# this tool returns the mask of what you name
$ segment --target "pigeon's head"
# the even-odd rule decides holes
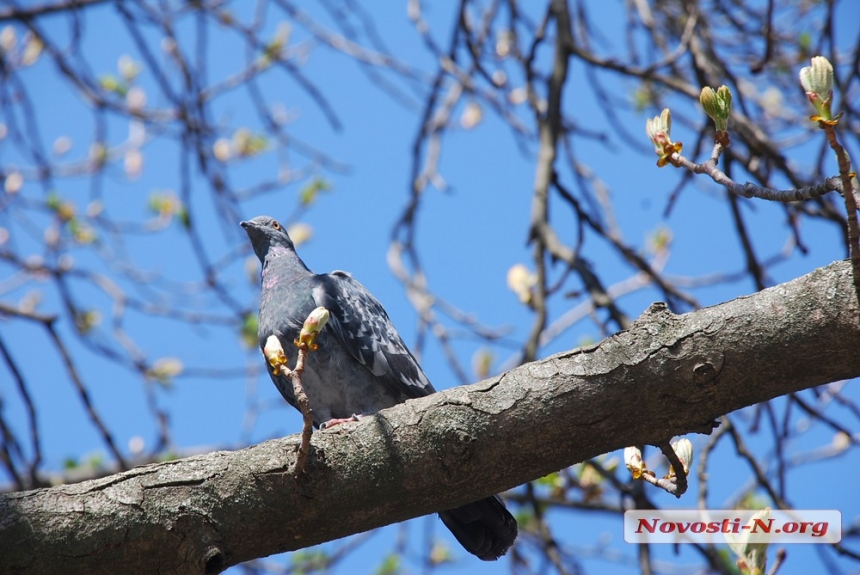
[[[295,253],[294,245],[285,228],[276,220],[268,216],[259,216],[247,221],[242,221],[241,225],[245,230],[249,237],[254,250],[261,262],[265,263],[267,256],[271,257],[286,253]]]

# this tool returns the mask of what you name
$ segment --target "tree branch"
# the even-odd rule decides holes
[[[53,3],[46,3],[34,6],[30,6],[25,8],[11,7],[0,10],[0,22],[11,20],[29,20],[38,17],[54,14],[61,12],[72,11],[107,2],[109,0],[69,0]]]
[[[678,434],[709,431],[720,415],[802,389],[860,375],[860,333],[850,265],[844,260],[768,290],[678,317],[655,303],[629,328],[593,346],[571,350],[477,383],[414,400],[363,419],[314,434],[308,468],[298,482],[291,477],[299,436],[274,440],[234,452],[220,452],[136,468],[101,480],[0,496],[0,548],[4,549],[3,571],[21,573],[92,573],[121,568],[126,573],[216,573],[241,561],[304,547],[462,504],[515,486],[578,462],[628,445],[661,443]],[[540,433],[526,432],[540,422]]]

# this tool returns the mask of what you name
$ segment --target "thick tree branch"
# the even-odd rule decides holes
[[[298,482],[291,477],[298,435],[231,452],[220,452],[136,468],[117,475],[76,484],[0,496],[0,547],[4,550],[0,572],[27,573],[214,573],[244,560],[300,548],[460,504],[504,490],[600,454],[632,444],[658,444],[677,434],[709,431],[719,416],[787,393],[860,375],[860,331],[849,263],[837,262],[803,277],[744,298],[676,317],[661,304],[652,305],[630,328],[593,346],[568,351],[470,386],[456,388],[385,410],[374,416],[314,434],[312,455],[305,473]]]

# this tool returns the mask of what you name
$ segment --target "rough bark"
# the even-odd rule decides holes
[[[313,453],[299,482],[290,476],[299,439],[296,435],[231,452],[219,452],[141,467],[98,480],[0,496],[0,571],[15,573],[215,573],[241,561],[303,547],[461,504],[514,486],[591,457],[632,444],[656,443],[687,432],[708,432],[717,416],[805,388],[860,375],[860,331],[849,263],[838,262],[775,288],[685,315],[673,315],[661,304],[653,304],[629,329],[590,347],[567,351],[470,386],[456,388],[395,407],[360,421],[313,434]]]

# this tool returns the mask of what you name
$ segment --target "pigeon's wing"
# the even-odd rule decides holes
[[[330,319],[325,329],[336,338],[347,352],[392,390],[411,398],[425,396],[435,391],[416,360],[404,343],[381,304],[364,286],[345,272],[337,271],[330,274],[318,274],[314,279],[313,297],[316,304],[327,308],[330,313]]]

